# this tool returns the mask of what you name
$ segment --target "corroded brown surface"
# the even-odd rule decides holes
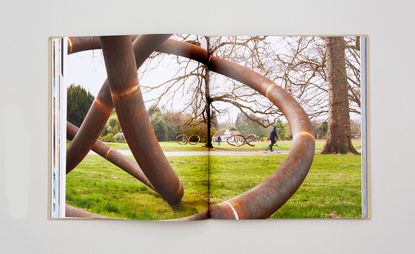
[[[313,160],[315,145],[312,127],[307,115],[295,99],[272,81],[256,72],[219,57],[209,55],[207,51],[198,46],[184,42],[168,39],[156,48],[157,51],[189,58],[204,64],[211,70],[241,82],[254,89],[269,99],[273,104],[279,108],[289,122],[293,136],[293,145],[287,158],[284,162],[273,174],[253,188],[235,197],[221,203],[209,206],[209,211],[185,218],[179,220],[191,220],[209,217],[219,219],[259,219],[268,217],[277,210],[293,195],[303,182],[311,166]],[[134,55],[129,37],[123,37],[122,42],[114,43],[114,39],[104,38],[103,42],[109,47],[104,46],[104,55],[106,59],[107,70],[111,85],[111,93],[107,81],[103,86],[99,94],[106,94],[106,106],[111,107],[114,102],[123,130],[127,129],[129,144],[134,142],[133,153],[137,153],[136,159],[148,178],[158,191],[164,193],[166,201],[173,200],[177,202],[178,192],[173,191],[179,183],[169,172],[171,168],[161,155],[157,141],[152,135],[151,126],[147,123],[148,119],[142,100],[137,78],[131,73],[137,68],[133,64],[132,56],[140,56],[140,47],[134,47]],[[71,37],[72,48],[84,50],[98,48],[99,37],[92,37],[84,41]],[[154,173],[159,171],[147,170],[141,165],[154,166],[154,161],[149,161],[147,156],[160,159],[158,166],[168,168],[167,173]],[[139,155],[140,145],[136,144],[145,144],[146,149],[145,156]],[[163,180],[156,183],[152,181],[157,181],[155,175],[159,176],[163,175]],[[110,47],[120,49],[117,54],[111,52]],[[143,120],[139,128],[131,124],[141,122],[138,120]],[[124,70],[126,65],[130,65],[128,70]],[[134,42],[141,39],[141,35]],[[173,184],[174,188],[168,187]],[[146,135],[142,134],[143,130]],[[123,68],[119,68],[122,64]]]
[[[127,142],[136,160],[149,180],[161,196],[170,204],[176,204],[180,201],[184,194],[183,185],[171,167],[158,142],[155,134],[148,117],[144,102],[138,82],[137,69],[130,36],[107,36],[101,38],[101,42],[108,78],[110,90],[112,98],[120,124]]]

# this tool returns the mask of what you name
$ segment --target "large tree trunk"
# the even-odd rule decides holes
[[[358,154],[351,141],[351,134],[349,108],[347,80],[345,62],[345,42],[343,37],[325,37],[326,56],[327,62],[326,73],[328,82],[329,96],[329,116],[327,141],[322,152],[324,154],[331,154],[336,153],[345,154],[350,152],[356,154]]]

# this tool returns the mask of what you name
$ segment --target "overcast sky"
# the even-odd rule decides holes
[[[66,61],[65,76],[64,81],[67,86],[74,84],[78,84],[85,88],[96,96],[106,78],[106,73],[102,50],[91,50],[68,55]],[[176,61],[176,56],[164,55],[160,61],[154,61],[150,64],[147,60],[140,69],[139,75],[140,85],[145,86],[156,86],[175,76],[179,66]],[[217,117],[220,122],[234,122],[239,111],[238,109],[228,104],[215,102],[215,107],[225,112]],[[171,101],[162,100],[159,106],[165,106],[167,109],[175,111],[182,111],[184,102],[191,99],[188,94],[181,92]],[[226,79],[220,75],[212,75],[210,87],[218,90],[226,86]],[[143,94],[145,102],[148,109],[154,102],[147,102],[153,98],[158,98],[161,91],[158,90]],[[278,44],[278,36],[270,37],[274,42],[273,46],[278,49],[282,48],[284,53],[283,45]],[[151,69],[143,75],[140,73],[144,68]],[[359,119],[360,116],[351,114],[352,119]],[[260,99],[268,100],[265,97]],[[284,121],[286,119],[280,118]]]
[[[65,77],[64,79],[66,87],[70,86],[72,84],[78,84],[86,89],[96,96],[106,78],[106,73],[102,50],[91,50],[68,55],[66,60]],[[144,76],[139,76],[140,85],[145,86],[155,86],[173,77],[178,69],[175,56],[164,56],[161,62],[157,62],[158,66],[150,71],[146,72]],[[223,114],[218,117],[220,122],[230,121],[232,122],[236,120],[236,117],[239,111],[235,107],[221,103],[216,106],[225,111]],[[178,94],[175,99],[173,104],[162,101],[161,106],[166,106],[168,109],[176,111],[182,111],[184,101],[191,99],[190,97],[185,94]],[[143,94],[145,102],[158,97],[158,91],[153,92],[148,92]],[[140,68],[152,67],[147,62]],[[146,107],[148,108],[154,103],[150,101],[151,102],[146,102]]]

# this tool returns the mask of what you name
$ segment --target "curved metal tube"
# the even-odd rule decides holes
[[[138,82],[137,71],[135,59],[130,36],[105,36],[101,38],[101,44],[105,62],[111,95],[122,130],[132,152],[138,163],[147,177],[160,195],[170,204],[177,204],[183,196],[184,192],[183,185],[171,167],[158,142],[155,134],[148,117],[144,102]]]
[[[66,203],[65,209],[65,213],[66,217],[72,218],[73,217],[79,218],[79,217],[83,218],[92,219],[115,219],[110,217],[100,215],[93,213],[77,208],[74,207],[67,204]]]
[[[171,219],[165,221],[189,221],[200,220],[204,220],[209,218],[209,211],[205,211],[203,212],[186,217]]]
[[[236,134],[229,137],[226,141],[229,145],[237,147],[240,147],[246,144],[252,147],[256,145],[250,143],[254,137],[254,135],[253,134],[249,135],[246,137],[240,134]],[[233,138],[233,140],[237,139],[237,141],[232,141],[229,139]],[[241,140],[240,144],[239,141],[239,140]],[[233,143],[231,142],[235,142],[235,144]]]
[[[102,102],[102,96],[98,95],[93,102],[89,109],[87,114],[78,131],[72,141],[69,145],[66,152],[67,159],[66,162],[66,174],[70,173],[85,157],[91,149],[95,142],[98,138],[110,116],[114,108],[108,106]]]
[[[201,48],[191,44],[172,40],[168,40],[159,47],[158,51],[187,57],[207,65],[210,70],[234,79],[249,86],[266,97],[281,110],[290,124],[293,135],[293,145],[287,158],[281,166],[269,177],[255,187],[231,199],[209,207],[211,218],[224,219],[254,219],[267,218],[285,203],[295,192],[300,186],[310,169],[314,154],[315,146],[313,131],[312,127],[307,115],[298,102],[280,87],[270,80],[256,72],[234,63],[219,57],[209,55],[207,51]]]
[[[198,135],[190,135],[188,139],[188,142],[187,143],[191,145],[196,145],[198,144],[200,140],[200,136]],[[194,139],[192,140],[193,137],[197,139],[195,141]]]
[[[184,134],[180,134],[176,136],[176,142],[180,145],[186,145],[188,142],[188,137]]]
[[[229,77],[241,82],[259,92],[271,101],[280,109],[287,119],[290,124],[293,135],[293,145],[287,158],[281,166],[269,177],[255,187],[231,199],[209,207],[211,218],[224,219],[254,219],[267,218],[285,203],[295,192],[300,186],[310,169],[314,154],[315,146],[314,137],[311,124],[305,112],[295,99],[272,81],[253,71],[239,65],[218,57],[209,55],[207,51],[197,46],[187,43],[169,39],[160,46],[157,51],[181,56],[189,58],[207,65],[210,70]]]
[[[142,171],[138,164],[134,161],[128,158],[123,156],[120,152],[115,149],[111,148],[102,142],[97,139],[92,148],[92,150],[98,154],[102,157],[111,162],[135,178],[143,183],[150,188],[154,190],[154,188],[150,182]],[[78,131],[78,127],[67,121],[67,139],[72,140]]]
[[[67,54],[72,54],[76,53],[90,50],[101,49],[101,44],[100,40],[98,36],[71,36],[66,38],[68,38],[68,50]],[[155,38],[159,37],[161,38],[166,36],[170,37],[172,35],[166,34],[151,34],[147,35],[143,35],[139,36],[135,35],[134,36],[130,36],[132,42],[136,40],[138,36],[139,37]],[[150,47],[152,47],[151,45],[150,43]],[[138,63],[137,66],[139,66]]]
[[[66,172],[68,173],[78,165],[85,157],[91,149],[95,142],[98,138],[110,116],[113,110],[113,104],[110,92],[108,88],[108,80],[105,80],[97,96],[91,106],[85,118],[78,131],[67,150]],[[135,59],[137,67],[141,66],[154,50],[158,46],[171,36],[167,34],[162,34],[158,35],[143,35],[135,39],[133,43],[133,47],[135,51],[136,58]],[[101,47],[98,37],[71,37],[68,39],[69,49],[69,53],[75,53],[83,50],[96,49]]]

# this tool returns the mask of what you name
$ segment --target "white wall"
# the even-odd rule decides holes
[[[154,1],[115,1],[111,4],[100,1],[39,1],[0,0],[0,253],[140,253],[164,251],[168,253],[288,253],[415,253],[413,228],[415,224],[414,179],[415,139],[413,135],[414,128],[415,88],[413,77],[415,71],[414,30],[414,7],[402,1],[323,1],[226,1],[222,0],[196,1]],[[193,223],[168,223],[124,221],[47,221],[48,138],[48,35],[83,35],[149,33],[159,32],[213,34],[368,34],[370,51],[370,108],[372,219],[368,221],[299,220],[226,222],[216,221]]]

